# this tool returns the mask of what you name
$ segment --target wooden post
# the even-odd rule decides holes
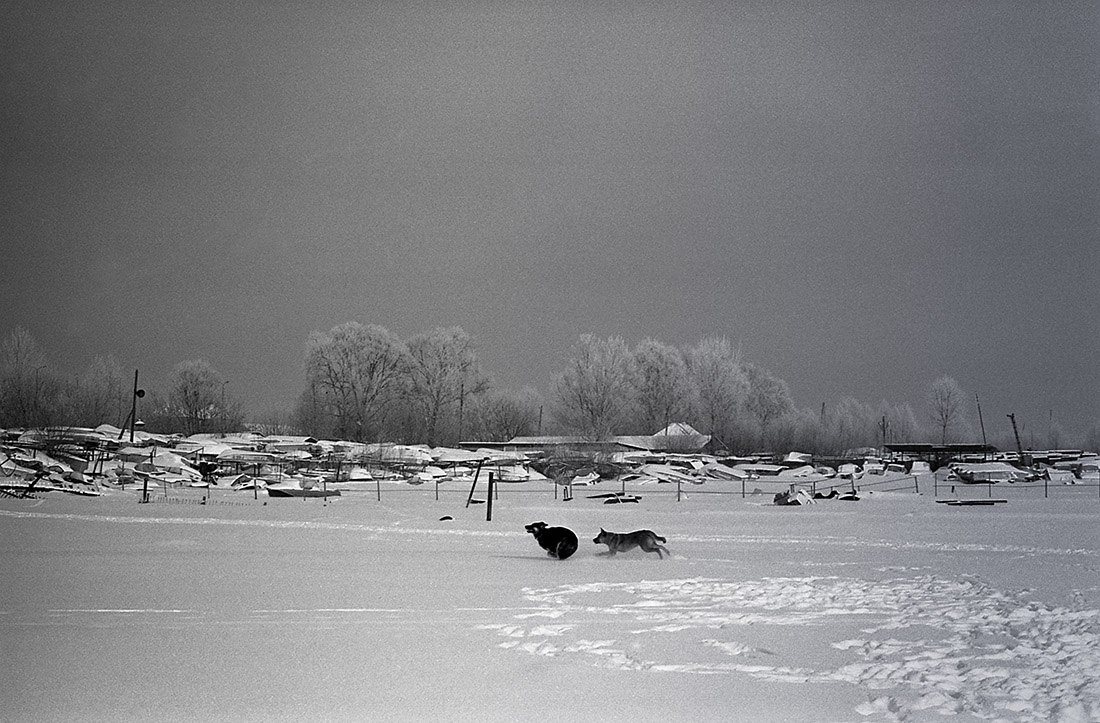
[[[475,471],[474,479],[467,500],[466,505],[467,509],[471,503],[476,487],[477,482],[482,466],[483,460],[479,460],[478,465]]]
[[[746,482],[745,478],[741,478],[741,486],[742,498],[744,499],[746,495]]]
[[[493,495],[494,489],[494,480],[493,473],[489,471],[488,478],[488,485],[486,505],[487,512],[486,517],[486,521],[492,522]]]
[[[379,501],[379,503],[381,498],[380,495],[380,481],[377,477],[375,478],[376,482],[376,493],[377,501]]]

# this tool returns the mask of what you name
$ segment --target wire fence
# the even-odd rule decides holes
[[[1009,498],[1018,500],[1033,499],[1093,499],[1100,502],[1100,480],[1095,481],[1079,479],[1073,482],[1053,482],[1047,479],[1035,480],[1024,482],[980,482],[968,483],[955,480],[942,480],[934,478],[934,498],[992,499],[995,495],[1000,498]]]
[[[748,499],[771,499],[776,495],[801,489],[813,496],[830,496],[834,494],[887,492],[931,495],[936,501],[994,499],[1027,501],[1048,499],[1089,500],[1100,502],[1100,480],[1079,479],[1069,482],[1042,479],[1023,482],[985,482],[969,483],[927,475],[883,476],[864,475],[861,479],[832,478],[823,480],[804,480],[768,476],[742,480],[708,480],[702,483],[607,480],[585,485],[570,485],[551,482],[493,482],[493,500],[510,497],[519,499],[570,502],[575,499],[610,504],[637,502],[646,496],[682,499],[689,497],[721,496]],[[356,499],[417,495],[449,500],[462,495],[470,505],[487,503],[488,480],[483,478],[471,485],[469,480],[449,480],[419,484],[393,480],[353,486],[332,485],[327,496],[316,497],[325,502],[344,496]],[[141,503],[186,505],[241,506],[260,504],[281,498],[269,496],[264,488],[197,487],[151,484],[136,486]],[[0,488],[0,496],[34,499],[47,490],[20,485],[7,485]],[[315,497],[300,497],[307,502]]]

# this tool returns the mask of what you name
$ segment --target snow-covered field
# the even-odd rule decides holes
[[[950,507],[913,492],[866,493],[860,502],[823,501],[804,507],[774,507],[768,495],[686,493],[681,501],[665,485],[639,490],[641,503],[609,505],[588,497],[604,485],[578,490],[573,501],[556,500],[551,487],[502,484],[489,523],[485,504],[465,505],[468,490],[387,485],[378,501],[373,487],[331,499],[253,499],[252,492],[216,491],[210,504],[196,505],[203,490],[171,491],[179,502],[139,504],[137,491],[114,491],[95,499],[50,492],[38,500],[0,500],[0,675],[0,720],[517,720],[521,719],[837,721],[926,720],[1100,720],[1100,501],[1094,494],[1018,497],[994,506]],[[647,527],[668,538],[670,558],[636,551],[609,557],[590,540],[601,527],[617,532]],[[565,562],[547,557],[522,525],[538,520],[573,528],[582,548]]]

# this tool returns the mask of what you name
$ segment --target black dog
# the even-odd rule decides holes
[[[551,527],[541,521],[525,525],[525,530],[534,536],[541,547],[547,551],[549,556],[562,560],[567,559],[578,549],[578,538],[572,530],[564,527]]]

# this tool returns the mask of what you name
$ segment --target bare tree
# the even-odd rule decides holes
[[[965,393],[954,379],[948,376],[944,376],[934,381],[930,387],[929,398],[932,419],[941,432],[941,443],[946,444],[951,430],[960,424],[964,413]]]
[[[453,413],[459,417],[458,433],[461,437],[465,402],[472,396],[484,392],[488,387],[488,380],[481,371],[473,341],[460,327],[436,329],[426,334],[417,335],[408,341],[410,386],[409,395],[423,426],[422,437],[430,446],[436,445],[441,421],[445,415]]]
[[[634,409],[635,370],[630,352],[623,340],[617,337],[600,340],[591,335],[582,335],[566,369],[554,379],[554,415],[565,429],[594,440],[605,439],[627,424]]]
[[[694,387],[692,397],[695,408],[695,426],[702,431],[715,437],[727,444],[731,443],[730,435],[748,391],[748,380],[742,368],[740,351],[734,349],[725,337],[707,337],[687,352],[687,366]]]
[[[340,438],[360,441],[378,439],[385,429],[386,415],[392,405],[400,398],[408,379],[409,357],[406,345],[380,325],[363,326],[355,321],[333,327],[329,332],[311,332],[307,346],[307,382],[315,403],[333,419],[333,430]]]
[[[672,422],[685,420],[691,407],[691,386],[682,353],[676,348],[651,339],[645,339],[636,346],[633,356],[635,369],[636,396],[641,422],[641,432],[651,434],[666,427]]]
[[[509,390],[494,390],[480,397],[474,405],[471,428],[479,440],[502,442],[507,441],[517,436],[529,436],[536,433],[541,405],[541,399],[537,391],[528,387],[517,392]]]
[[[26,427],[43,426],[51,420],[55,409],[60,385],[49,369],[46,358],[32,335],[24,327],[16,326],[0,347],[0,425]]]
[[[1095,453],[1100,453],[1100,423],[1093,423],[1082,436],[1081,445],[1082,450]]]
[[[201,359],[182,362],[176,366],[171,377],[167,403],[183,432],[191,434],[223,430],[228,426],[240,426],[240,414],[239,405],[225,394],[224,381],[219,372],[206,361]]]
[[[128,411],[127,404],[129,400],[121,368],[114,356],[95,356],[90,365],[77,379],[72,388],[70,403],[71,407],[72,423],[93,427],[105,423],[121,425]]]

